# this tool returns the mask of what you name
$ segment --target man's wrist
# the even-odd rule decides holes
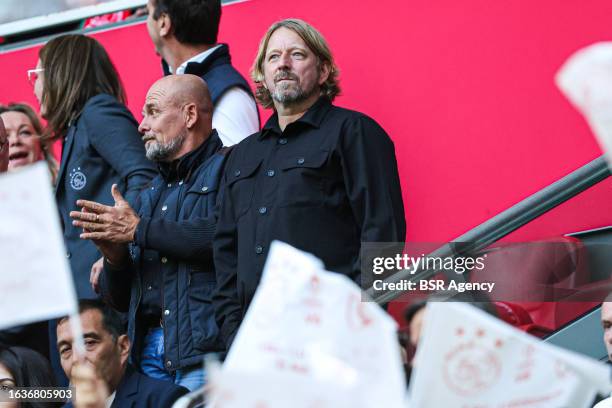
[[[110,267],[117,268],[121,268],[126,266],[129,256],[129,251],[127,245],[126,245],[114,254],[105,254],[105,261]]]
[[[126,262],[121,262],[117,260],[111,260],[110,258],[106,257],[105,258],[105,264],[109,267],[113,269],[121,269],[125,267],[126,266]]]

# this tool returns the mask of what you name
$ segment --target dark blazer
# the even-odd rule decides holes
[[[146,376],[136,371],[130,366],[128,366],[124,375],[116,390],[116,394],[110,408],[170,408],[176,400],[189,392],[186,388],[176,385],[172,382],[155,379]],[[65,407],[73,407],[72,402],[68,402]]]
[[[72,221],[68,214],[73,210],[77,210],[76,199],[86,199],[113,206],[114,202],[110,192],[112,184],[117,183],[120,190],[129,203],[133,203],[140,191],[157,173],[155,166],[152,162],[146,159],[144,146],[137,128],[138,124],[127,108],[112,96],[105,94],[99,94],[89,99],[85,105],[81,114],[68,129],[63,145],[61,164],[58,175],[55,194],[62,224],[65,243],[78,297],[83,298],[92,298],[96,297],[89,283],[90,270],[93,263],[102,256],[92,242],[78,238],[82,230],[72,226]]]
[[[211,299],[215,284],[215,275],[212,254],[212,243],[217,221],[217,194],[226,154],[220,151],[222,144],[215,130],[198,150],[187,154],[192,158],[186,166],[179,165],[176,172],[181,180],[178,187],[164,201],[168,210],[161,216],[154,216],[154,210],[167,183],[175,183],[163,172],[151,182],[151,186],[142,192],[135,209],[140,218],[131,249],[132,262],[121,268],[113,267],[106,262],[99,283],[103,298],[117,310],[128,313],[128,334],[132,343],[132,362],[138,365],[144,336],[148,327],[140,317],[140,309],[143,292],[143,267],[145,259],[158,260],[161,274],[161,299],[164,310],[162,314],[165,347],[164,365],[173,371],[201,363],[204,354],[211,352],[223,352],[225,347],[218,335]]]

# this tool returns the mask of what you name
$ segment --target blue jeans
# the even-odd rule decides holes
[[[165,369],[164,362],[164,343],[163,328],[159,327],[150,329],[145,337],[143,348],[141,355],[140,368],[143,374],[153,378],[169,381],[193,391],[202,387],[205,382],[205,374],[203,366],[193,366],[177,370],[171,373]]]

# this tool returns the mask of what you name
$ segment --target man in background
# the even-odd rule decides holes
[[[156,52],[161,56],[165,74],[193,74],[199,76],[207,83],[214,107],[212,124],[219,134],[224,146],[230,146],[239,142],[259,130],[259,119],[256,104],[248,83],[232,65],[228,44],[217,44],[217,39],[221,14],[221,0],[149,0],[147,6],[148,11],[147,26],[148,32],[155,46]]]
[[[601,306],[601,317],[603,332],[603,338],[604,344],[606,348],[608,356],[608,360],[612,360],[612,299],[606,299]]]
[[[607,352],[608,362],[612,361],[612,295],[608,295],[608,297],[603,301],[601,307],[601,318],[603,333],[603,339],[605,347]],[[595,408],[612,408],[612,396],[601,401],[593,407]]]
[[[171,383],[150,378],[139,373],[127,363],[131,345],[125,331],[125,326],[119,314],[98,300],[80,300],[79,310],[85,345],[84,356],[77,355],[74,344],[75,340],[71,330],[70,319],[66,317],[59,320],[57,326],[57,345],[63,370],[76,389],[78,406],[133,407],[169,407],[181,396],[187,393],[187,389]],[[86,400],[104,402],[104,404],[80,404]]]

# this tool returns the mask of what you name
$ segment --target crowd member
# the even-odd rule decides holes
[[[107,306],[99,300],[80,300],[79,305],[79,312],[85,345],[84,355],[80,356],[74,349],[74,337],[71,330],[69,317],[61,318],[57,325],[57,346],[61,359],[62,367],[76,389],[77,398],[84,394],[88,394],[88,382],[102,382],[96,390],[102,392],[105,399],[103,407],[169,407],[181,396],[188,392],[185,388],[163,381],[150,378],[137,372],[128,362],[131,344],[125,331],[125,325],[119,313]],[[93,367],[95,377],[90,379],[78,368],[84,366]],[[95,394],[91,400],[97,400]]]
[[[43,128],[39,119],[35,112],[29,105],[20,103],[11,103],[6,106],[0,104],[0,116],[3,119],[8,136],[9,144],[9,170],[13,170],[33,163],[40,160],[45,160],[48,166],[54,183],[58,168],[58,164],[53,155],[49,144],[41,143],[41,137],[43,133]]]
[[[5,391],[18,387],[25,387],[46,388],[55,386],[55,383],[49,362],[40,354],[28,348],[15,346],[7,348],[0,349],[0,388]],[[61,403],[45,402],[10,402],[0,403],[3,408],[30,408],[57,407],[62,405]]]
[[[601,317],[603,332],[603,339],[608,355],[608,359],[612,361],[612,296],[610,296],[601,304]]]
[[[431,295],[426,299],[418,299],[412,302],[404,311],[404,319],[407,324],[408,333],[404,331],[400,334],[400,338],[406,341],[400,341],[402,348],[402,360],[407,386],[410,382],[413,367],[413,362],[419,342],[421,337],[426,316],[426,307],[429,302],[465,302],[481,310],[494,317],[499,317],[498,309],[495,303],[491,302],[490,298],[481,292],[475,291],[468,291],[457,293],[451,296],[447,293],[435,293]]]
[[[221,14],[221,0],[149,0],[147,6],[148,11],[147,28],[157,53],[161,56],[165,74],[173,73],[180,74],[193,74],[199,76],[207,83],[214,107],[212,124],[225,146],[233,145],[259,130],[259,119],[256,104],[248,83],[232,65],[228,45],[224,44],[217,44],[217,39]]]
[[[359,257],[361,242],[402,242],[405,237],[404,209],[393,143],[381,127],[367,115],[333,106],[332,101],[339,92],[338,72],[326,41],[317,30],[302,20],[288,19],[273,24],[262,39],[253,69],[253,78],[257,85],[256,97],[264,108],[274,108],[274,113],[261,131],[234,147],[225,169],[222,206],[214,243],[215,264],[219,289],[214,298],[215,307],[221,332],[226,344],[230,344],[256,290],[270,244],[275,238],[320,257],[329,270],[340,272],[356,280],[359,274]]]
[[[7,106],[0,105],[0,172],[17,168],[34,162],[43,158],[47,160],[52,176],[57,172],[57,163],[49,151],[41,145],[40,136],[42,132],[42,127],[36,114],[32,108],[25,104],[12,103]],[[4,346],[24,346],[35,350],[48,357],[49,352],[47,322],[40,322],[31,324],[13,327],[0,331],[0,344]]]
[[[607,352],[608,362],[609,364],[612,360],[612,296],[609,294],[601,305],[601,318],[603,333],[603,341]],[[598,402],[593,408],[612,408],[612,394],[611,396]]]
[[[101,294],[119,310],[129,312],[129,334],[135,345],[133,356],[143,373],[156,378],[165,379],[195,390],[205,382],[202,363],[204,353],[224,351],[210,302],[215,283],[215,277],[212,254],[212,241],[216,224],[216,195],[225,157],[220,151],[222,144],[211,124],[212,105],[206,85],[199,77],[187,74],[167,76],[153,84],[146,97],[140,130],[146,143],[147,158],[158,162],[160,174],[141,195],[139,204],[133,210],[114,189],[117,204],[113,207],[85,201],[78,201],[88,212],[71,212],[77,226],[92,231],[82,236],[97,242],[105,256],[104,269],[100,277]],[[128,244],[132,242],[132,257],[128,256]]]
[[[451,296],[447,293],[434,293],[427,299],[420,299],[410,304],[406,309],[404,313],[404,317],[409,329],[409,339],[410,345],[414,350],[417,346],[420,338],[424,321],[426,306],[428,302],[462,302],[467,303],[477,308],[494,317],[499,318],[499,314],[497,306],[488,296],[481,292],[477,291],[466,291],[457,293]]]
[[[64,238],[77,292],[78,298],[96,298],[88,280],[92,266],[101,256],[93,243],[79,239],[80,229],[72,227],[69,212],[76,209],[76,199],[87,199],[109,204],[113,202],[110,193],[111,184],[117,183],[129,202],[133,201],[147,182],[155,176],[155,167],[146,160],[144,146],[137,129],[137,123],[125,105],[124,91],[117,72],[104,48],[94,39],[81,35],[62,35],[51,40],[41,48],[36,69],[30,71],[34,77],[34,92],[40,103],[42,116],[48,120],[48,132],[45,136],[45,141],[63,140],[61,166],[58,173],[55,195],[63,226]]]
[[[7,134],[4,125],[3,120],[0,116],[0,173],[6,172],[8,168],[9,156],[9,143]]]
[[[404,314],[404,318],[408,325],[409,345],[410,349],[414,352],[418,343],[421,334],[423,319],[425,313],[425,309],[427,302],[426,300],[419,300],[411,304],[406,310]]]

